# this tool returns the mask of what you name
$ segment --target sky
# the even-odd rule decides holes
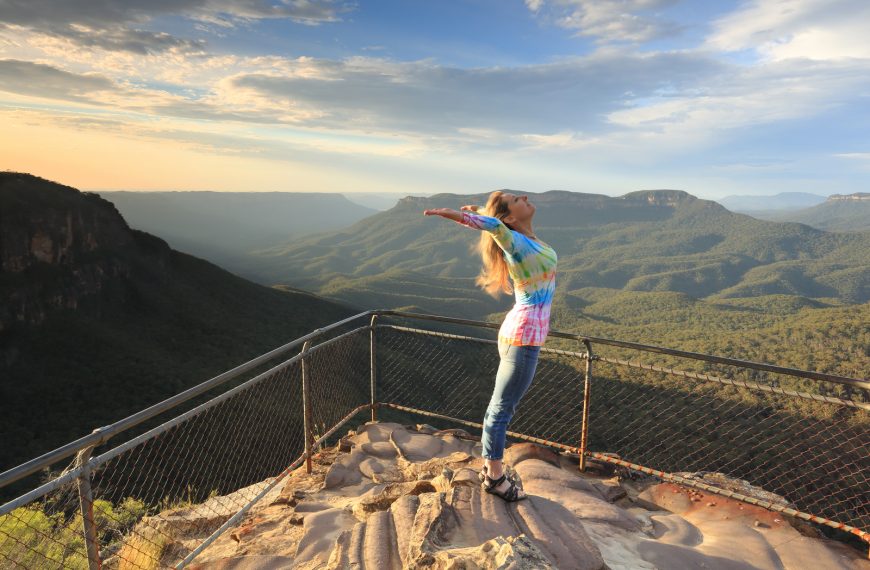
[[[703,198],[802,191],[824,195],[870,191],[870,3],[865,0],[356,0],[0,0],[0,169],[30,173],[82,189],[441,193],[477,193],[502,188],[533,192],[556,189],[616,196],[641,189],[680,189]]]

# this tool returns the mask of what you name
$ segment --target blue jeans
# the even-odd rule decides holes
[[[499,342],[500,363],[496,376],[494,390],[483,421],[482,454],[485,459],[501,460],[503,457],[507,427],[514,414],[517,405],[530,386],[536,369],[540,346],[515,346]]]

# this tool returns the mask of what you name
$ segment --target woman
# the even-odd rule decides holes
[[[518,403],[527,390],[533,378],[540,349],[544,343],[549,329],[550,309],[555,288],[556,253],[551,247],[538,239],[532,227],[535,206],[525,197],[506,192],[496,191],[490,194],[482,216],[478,206],[463,206],[460,211],[444,208],[424,210],[424,215],[439,215],[474,229],[483,230],[478,248],[484,265],[476,283],[495,298],[501,293],[515,293],[515,304],[502,323],[498,337],[500,360],[493,393],[484,418],[482,442],[484,459],[483,486],[486,491],[512,502],[526,497],[515,481],[505,475],[503,460],[506,430]]]

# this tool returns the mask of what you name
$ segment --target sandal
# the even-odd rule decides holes
[[[508,477],[504,473],[499,479],[492,479],[485,475],[482,486],[485,492],[496,495],[508,502],[515,502],[526,498],[526,495],[520,496],[520,488],[514,479]],[[509,482],[509,486],[503,492],[497,489],[505,481]]]
[[[517,478],[516,473],[506,464],[503,469],[503,473],[507,476],[510,481],[516,482]],[[478,472],[478,478],[481,483],[485,483],[488,478],[488,470],[485,464],[482,467],[481,471]]]

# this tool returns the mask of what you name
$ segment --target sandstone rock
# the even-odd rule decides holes
[[[523,461],[530,459],[534,459],[545,462],[557,467],[560,466],[560,462],[559,455],[552,450],[535,444],[522,442],[513,445],[506,449],[504,457],[505,464],[515,467]]]
[[[730,477],[721,473],[703,472],[677,472],[676,475],[700,481],[713,486],[765,501],[780,505],[794,507],[786,499],[781,496],[752,485],[748,482],[744,480]],[[694,495],[700,495],[700,492],[695,492]]]
[[[387,485],[383,490],[378,493],[366,496],[360,499],[353,507],[354,514],[361,520],[365,520],[368,513],[385,510],[389,509],[398,498],[411,495],[415,496],[425,493],[432,493],[437,492],[435,488],[429,481],[418,481],[414,482],[406,482]]]
[[[480,569],[493,570],[512,570],[533,569],[548,570],[557,568],[539,548],[529,539],[523,535],[515,537],[497,537],[485,542],[479,546],[439,551],[431,559],[427,567],[436,570]]]
[[[513,446],[509,456],[529,498],[513,504],[481,491],[477,477],[483,461],[474,452],[474,444],[451,430],[418,432],[397,424],[368,424],[356,431],[348,453],[333,452],[334,463],[306,476],[303,467],[290,477],[280,496],[297,500],[294,509],[289,502],[273,501],[253,508],[237,528],[220,539],[196,560],[204,568],[293,568],[299,570],[322,568],[397,570],[406,568],[481,569],[565,568],[591,570],[610,568],[699,568],[804,570],[807,559],[818,563],[819,568],[870,570],[857,552],[801,535],[777,514],[750,505],[669,484],[656,484],[624,496],[626,488],[615,478],[605,480],[580,474],[573,459],[527,444]],[[191,529],[187,538],[168,543],[166,551],[181,554],[196,544]],[[296,493],[293,485],[301,485],[310,492]],[[386,474],[397,481],[376,482]]]

